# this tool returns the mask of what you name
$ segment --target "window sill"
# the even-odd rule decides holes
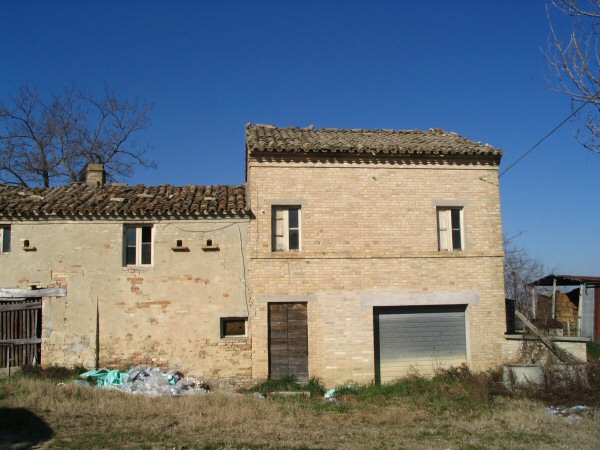
[[[152,265],[129,265],[127,266],[122,266],[122,268],[123,272],[132,271],[143,271],[152,269],[155,267]]]

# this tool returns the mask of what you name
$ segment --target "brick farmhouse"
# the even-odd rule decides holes
[[[413,372],[429,374],[438,368],[465,363],[478,370],[496,365],[514,353],[505,338],[503,258],[498,169],[502,153],[497,149],[439,129],[417,131],[280,128],[269,125],[246,126],[246,184],[238,186],[134,186],[104,183],[102,166],[89,165],[87,182],[48,188],[0,187],[0,305],[2,324],[19,323],[11,330],[0,327],[0,364],[6,364],[9,346],[13,363],[39,363],[43,365],[122,366],[132,364],[158,365],[213,379],[249,380],[292,375],[302,381],[316,375],[329,385],[349,381],[388,381]]]

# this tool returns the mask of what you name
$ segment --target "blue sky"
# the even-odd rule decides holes
[[[154,103],[151,128],[137,138],[152,145],[151,157],[158,163],[158,170],[139,171],[130,182],[149,184],[236,184],[244,182],[244,124],[249,122],[322,127],[416,129],[442,128],[499,147],[506,153],[501,167],[505,167],[570,113],[569,99],[553,92],[543,51],[549,34],[544,1],[437,1],[354,2],[350,1],[255,2],[111,1],[83,2],[4,1],[0,10],[0,98],[6,98],[25,82],[44,90],[57,92],[70,84],[100,92],[105,82],[126,98],[144,98]],[[500,180],[505,234],[510,236],[522,233],[516,242],[557,272],[600,275],[598,184],[600,158],[581,147],[574,139],[575,125],[567,124]],[[559,17],[557,26],[567,25]]]

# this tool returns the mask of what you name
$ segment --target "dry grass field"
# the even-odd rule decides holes
[[[261,399],[250,394],[218,393],[172,398],[149,398],[69,384],[59,385],[60,376],[44,374],[15,376],[0,380],[0,448],[59,448],[94,449],[108,448],[139,449],[389,449],[480,449],[557,448],[597,449],[600,445],[600,418],[597,412],[581,418],[569,418],[548,415],[544,401],[495,392],[494,381],[488,376],[459,372],[428,380],[417,377],[382,387],[375,386],[342,390],[337,403],[326,402],[320,396]],[[588,404],[599,401],[595,395],[581,391],[578,398],[562,397],[561,403],[589,400]]]

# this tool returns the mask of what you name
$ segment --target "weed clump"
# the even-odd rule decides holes
[[[600,360],[592,360],[585,364],[577,366],[549,365],[544,367],[544,384],[541,388],[535,389],[528,389],[525,395],[530,398],[540,400],[548,404],[575,405],[581,405],[600,404]]]
[[[43,368],[39,366],[23,366],[19,375],[24,377],[44,380],[57,381],[66,381],[76,379],[78,378],[80,374],[86,372],[87,369],[80,367],[69,368],[57,366],[52,366]]]
[[[301,391],[306,391],[310,392],[311,397],[316,396],[322,396],[325,391],[325,387],[319,378],[313,377],[306,383],[301,383],[297,381],[295,377],[287,377],[279,379],[269,379],[261,383],[259,383],[248,389],[248,392],[258,392],[265,395],[269,393],[276,392],[290,391],[294,392]]]
[[[600,342],[591,341],[586,344],[587,348],[587,351],[588,359],[593,360],[600,360]]]
[[[424,407],[439,412],[447,411],[452,412],[480,412],[488,408],[493,399],[500,391],[500,374],[494,372],[472,373],[466,365],[438,370],[433,377],[429,378],[416,374],[390,382],[381,384],[348,384],[337,387],[335,393],[336,398],[366,403],[385,404],[408,401],[416,408]]]

